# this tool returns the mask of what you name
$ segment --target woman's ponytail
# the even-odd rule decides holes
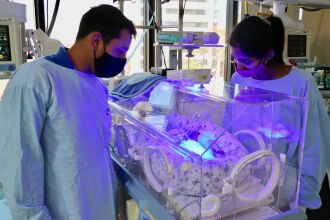
[[[266,21],[268,24],[269,22],[272,29],[273,40],[272,47],[275,53],[273,60],[274,60],[279,63],[284,63],[283,57],[284,41],[284,32],[285,32],[283,23],[279,17],[278,17],[271,16],[266,19]]]

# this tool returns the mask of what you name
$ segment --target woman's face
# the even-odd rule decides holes
[[[262,62],[261,59],[251,56],[249,56],[245,54],[237,47],[232,47],[231,45],[231,55],[233,56],[235,64],[236,69],[243,70],[248,70],[255,69]]]

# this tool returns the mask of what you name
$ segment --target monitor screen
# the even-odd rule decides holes
[[[10,44],[9,27],[8,25],[0,25],[0,62],[3,61],[10,61],[12,60],[11,53]]]
[[[296,34],[298,35],[291,34],[289,36],[288,34],[287,51],[287,56],[290,57],[306,57],[307,55],[307,35],[302,35]]]

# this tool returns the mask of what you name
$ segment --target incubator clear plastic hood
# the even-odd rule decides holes
[[[161,80],[140,96],[129,101],[109,100],[112,117],[112,136],[111,145],[120,161],[129,171],[176,219],[263,219],[297,207],[301,161],[304,144],[305,125],[307,100],[263,90],[224,83],[218,96],[199,92],[197,88],[186,87],[175,82]]]

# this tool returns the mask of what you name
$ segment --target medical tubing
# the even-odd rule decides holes
[[[54,26],[54,25],[57,15],[60,2],[60,0],[56,0],[55,6],[51,22],[49,27],[47,27],[47,34],[49,37],[51,33]],[[47,13],[48,15],[48,12]],[[48,26],[48,23],[47,24]]]
[[[139,45],[140,45],[148,30],[147,28],[143,33],[135,47],[127,60],[127,64],[128,63],[136,51]],[[154,12],[148,23],[148,26],[150,26],[155,16],[155,13],[157,12]]]

